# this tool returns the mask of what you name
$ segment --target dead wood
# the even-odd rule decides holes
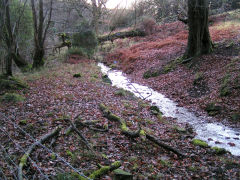
[[[140,30],[136,29],[138,30],[133,30],[121,32],[117,32],[112,34],[110,34],[103,36],[98,37],[98,42],[101,43],[107,41],[112,41],[112,42],[116,39],[121,39],[131,37],[141,36],[145,36],[147,34],[144,31]]]
[[[113,120],[119,122],[121,126],[122,133],[132,138],[136,138],[141,136],[142,135],[146,136],[147,139],[161,147],[176,154],[180,157],[185,157],[185,155],[179,151],[177,149],[170,146],[156,138],[148,134],[143,130],[142,130],[140,126],[138,130],[134,132],[129,130],[126,125],[125,121],[123,120],[119,117],[112,113],[104,104],[100,104],[99,106],[101,111],[103,112],[104,117],[112,121]]]
[[[49,140],[50,139],[56,136],[60,133],[61,129],[61,127],[58,127],[51,132],[45,135],[39,140],[32,144],[21,158],[20,161],[18,171],[18,178],[19,180],[23,180],[23,173],[22,171],[24,166],[26,165],[28,157],[29,157],[32,152],[36,147],[38,144],[42,144]]]

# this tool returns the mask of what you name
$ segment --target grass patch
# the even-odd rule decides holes
[[[28,88],[28,85],[23,81],[15,77],[7,77],[3,75],[1,75],[0,78],[0,90],[18,90],[26,88]]]
[[[126,96],[127,93],[126,92],[124,89],[120,89],[116,91],[115,94],[115,95],[120,96]]]
[[[226,96],[231,94],[231,89],[230,85],[231,81],[231,75],[229,74],[227,74],[223,77],[222,82],[220,89],[220,96]]]
[[[79,47],[73,47],[69,49],[68,49],[66,53],[66,56],[74,55],[78,55],[84,57],[88,57],[88,56],[84,49]]]

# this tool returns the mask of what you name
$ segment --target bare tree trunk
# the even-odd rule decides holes
[[[53,1],[51,0],[50,4],[50,8],[48,17],[46,25],[44,25],[45,20],[46,16],[44,16],[43,5],[43,0],[39,0],[38,8],[35,6],[35,1],[33,0],[31,0],[32,12],[33,16],[34,28],[34,44],[35,46],[33,60],[33,68],[36,69],[37,69],[44,66],[44,57],[45,53],[44,48],[44,44],[46,37],[46,35],[50,25],[52,14],[52,7]],[[37,16],[37,9],[38,9],[38,17]]]
[[[96,34],[98,34],[98,15],[99,17],[98,12],[98,8],[96,0],[91,0],[92,2],[92,13],[93,17],[92,22],[92,26],[95,31]]]
[[[9,0],[3,0],[0,5],[1,5],[1,8],[4,8],[3,11],[4,12],[3,17],[1,17],[3,21],[1,24],[2,25],[1,30],[3,30],[3,32],[1,34],[1,41],[2,39],[5,43],[7,47],[7,56],[5,57],[6,73],[7,76],[12,76],[12,60],[14,60],[16,64],[22,71],[26,70],[26,67],[28,67],[28,63],[22,58],[18,52],[18,48],[16,38],[17,34],[18,36],[18,31],[21,18],[21,14],[19,14],[19,19],[15,22],[14,27],[11,23],[10,8],[10,4]],[[26,0],[25,2],[24,6],[25,8]],[[23,13],[25,9],[23,9],[22,12]]]
[[[209,11],[208,6],[208,0],[188,0],[188,17],[189,31],[188,44],[187,49],[185,55],[186,58],[189,58],[212,52],[212,48],[213,48],[211,39],[210,37],[208,19],[208,15]]]
[[[6,76],[12,76],[13,75],[12,70],[12,59],[11,52],[8,52],[8,54],[5,59],[6,69]]]

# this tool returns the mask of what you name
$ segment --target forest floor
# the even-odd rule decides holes
[[[2,171],[8,179],[14,179],[20,159],[33,142],[59,126],[63,129],[51,147],[48,142],[44,145],[50,149],[65,160],[62,160],[45,148],[39,146],[30,154],[30,158],[24,168],[23,172],[27,179],[40,179],[39,169],[53,179],[58,175],[58,179],[75,179],[70,174],[77,170],[81,171],[88,176],[93,171],[99,168],[99,164],[107,166],[116,161],[121,161],[121,168],[133,174],[134,179],[240,179],[240,159],[228,153],[218,155],[214,149],[193,144],[192,140],[195,133],[188,131],[185,124],[178,124],[174,119],[154,115],[151,111],[151,105],[147,102],[139,99],[132,94],[121,90],[109,84],[103,82],[100,69],[95,61],[91,60],[75,59],[73,64],[65,63],[53,66],[31,74],[21,75],[21,79],[28,83],[29,88],[20,90],[9,91],[22,95],[25,99],[20,102],[1,101],[0,106],[0,129],[0,149],[0,178],[4,177]],[[235,47],[236,29],[240,30],[239,26],[232,24],[230,29],[221,28],[216,34],[227,31],[226,36],[235,37],[231,39],[219,39],[219,54],[215,53],[207,56],[201,57],[201,61],[197,61],[199,66],[197,70],[180,65],[173,69],[169,73],[145,80],[142,76],[146,70],[152,67],[158,68],[179,56],[183,53],[186,45],[187,31],[186,27],[180,23],[176,22],[159,28],[162,32],[147,37],[134,39],[135,44],[128,48],[130,54],[123,53],[127,49],[121,49],[123,56],[131,56],[127,62],[123,62],[118,64],[133,80],[150,86],[176,100],[181,106],[194,107],[203,98],[207,99],[206,94],[196,99],[185,94],[193,82],[194,77],[197,72],[203,72],[204,80],[208,82],[209,89],[208,97],[217,98],[219,83],[215,87],[216,80],[212,82],[210,80],[221,78],[227,71],[220,68],[231,62],[235,54],[227,56],[223,54],[227,41],[230,49]],[[139,138],[132,139],[123,134],[118,123],[110,121],[104,117],[99,107],[103,102],[112,112],[126,121],[126,125],[132,130],[136,130],[140,123],[144,131],[185,154],[183,158],[145,139]],[[73,132],[67,136],[64,132],[71,124],[65,119],[74,120],[78,115],[82,121],[93,121],[96,128],[109,130],[105,132],[97,132],[86,127],[79,129],[82,134],[100,156],[88,150],[79,137]],[[225,98],[235,105],[235,111],[239,112],[237,104],[231,97],[235,95],[235,88],[230,95]],[[111,172],[99,179],[110,179],[114,176]],[[124,47],[124,43],[132,44],[132,40],[124,40],[118,43]],[[239,61],[234,61],[234,68],[239,68]],[[211,67],[216,67],[215,71],[210,71]],[[80,77],[72,77],[79,73]],[[211,94],[213,86],[215,94]],[[170,34],[166,37],[165,30]],[[125,63],[131,63],[128,68]],[[71,168],[66,162],[71,163]],[[167,41],[161,41],[161,37]],[[120,61],[119,57],[114,61]],[[109,57],[109,64],[112,62]]]
[[[187,44],[188,26],[179,21],[158,26],[156,32],[143,38],[135,38],[116,41],[110,54],[106,54],[106,63],[111,66],[123,70],[133,82],[137,82],[148,86],[172,99],[180,105],[178,106],[183,106],[199,114],[205,115],[209,114],[215,116],[216,120],[233,127],[240,127],[240,52],[240,11],[236,10],[219,15],[210,18],[210,32],[214,45],[214,49],[211,54],[202,56],[194,59],[187,63],[181,63],[181,58],[185,52]],[[209,111],[208,106],[215,107],[216,111]],[[108,50],[110,44],[106,44],[102,49],[106,48]]]

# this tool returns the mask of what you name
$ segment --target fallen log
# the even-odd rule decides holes
[[[136,29],[136,30],[125,31],[121,32],[117,32],[115,33],[102,36],[99,36],[98,38],[98,42],[101,43],[107,41],[112,41],[112,42],[116,39],[121,39],[131,37],[142,36],[140,37],[145,36],[146,36],[146,33],[144,31]]]
[[[42,137],[41,139],[32,144],[21,158],[20,161],[18,171],[18,178],[19,180],[23,180],[23,173],[22,171],[24,166],[26,165],[28,157],[30,156],[31,152],[35,149],[38,144],[42,144],[51,138],[56,136],[60,133],[61,129],[61,127],[58,127],[51,132]]]
[[[119,117],[112,113],[104,104],[100,104],[99,107],[102,112],[103,112],[103,116],[112,121],[116,121],[120,123],[121,129],[123,134],[132,138],[136,138],[139,137],[144,136],[150,141],[165,149],[166,150],[170,151],[176,154],[180,157],[184,157],[186,156],[175,148],[171,147],[170,145],[166,144],[158,139],[148,134],[143,130],[142,130],[140,126],[138,130],[134,132],[130,131],[126,125],[125,121],[123,120]]]
[[[104,175],[107,174],[107,173],[119,168],[121,165],[122,164],[118,161],[116,161],[109,166],[105,166],[99,167],[101,168],[97,170],[90,174],[89,178],[91,179],[95,179],[99,178]]]

